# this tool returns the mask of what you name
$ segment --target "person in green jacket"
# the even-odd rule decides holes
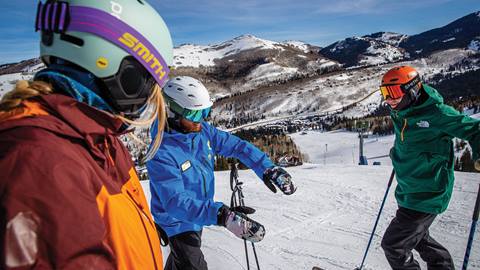
[[[450,106],[444,104],[442,96],[433,88],[422,83],[419,73],[414,68],[407,66],[401,66],[390,69],[383,77],[380,91],[385,101],[391,108],[391,117],[394,126],[395,138],[394,146],[390,153],[398,184],[395,192],[398,208],[396,215],[388,227],[383,237],[381,246],[392,269],[411,270],[420,268],[419,264],[415,259],[411,250],[415,249],[427,264],[429,270],[434,269],[454,269],[453,260],[447,249],[433,239],[429,232],[429,228],[437,215],[445,211],[451,198],[454,182],[454,154],[452,138],[456,137],[469,141],[472,148],[474,160],[478,157],[480,139],[479,120],[463,115]]]

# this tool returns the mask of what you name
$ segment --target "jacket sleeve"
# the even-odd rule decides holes
[[[224,204],[210,199],[206,200],[197,200],[194,195],[185,190],[180,168],[178,168],[174,162],[165,157],[161,157],[155,156],[153,159],[147,162],[147,168],[150,178],[151,191],[156,193],[163,208],[168,210],[170,216],[182,221],[204,226],[217,224],[217,216],[219,208]]]
[[[474,160],[475,159],[479,158],[480,150],[480,120],[472,118],[461,113],[456,110],[453,107],[443,104],[439,105],[440,113],[440,120],[439,124],[441,129],[446,133],[454,137],[462,139],[467,140],[472,148],[473,156]]]
[[[208,125],[210,132],[211,140],[215,153],[228,157],[233,157],[239,159],[244,164],[253,170],[261,180],[263,178],[263,174],[266,169],[274,166],[274,164],[266,154],[252,144],[236,136],[220,130],[212,126]]]
[[[36,146],[29,146],[27,150],[22,149],[8,153],[8,157],[0,157],[0,167],[2,171],[2,176],[0,180],[0,213],[1,239],[0,248],[2,264],[1,269],[51,269],[55,268],[70,269],[80,269],[86,266],[93,269],[115,269],[115,261],[111,249],[104,242],[105,226],[99,212],[95,198],[95,192],[87,179],[92,176],[67,156],[57,153],[51,149],[43,149]],[[47,157],[56,162],[41,162]]]

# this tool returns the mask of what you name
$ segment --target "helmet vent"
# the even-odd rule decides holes
[[[395,82],[399,80],[398,78],[394,78],[389,81],[391,82]]]
[[[197,87],[193,84],[189,84],[189,86],[193,87]]]
[[[187,96],[194,98],[196,97],[192,94],[190,94]]]
[[[185,89],[178,87],[177,90],[179,91],[183,91]]]
[[[143,1],[139,0],[137,0],[137,2],[143,5],[144,5]]]
[[[66,34],[61,34],[60,37],[61,40],[74,44],[81,47],[84,45],[84,41],[82,39]]]

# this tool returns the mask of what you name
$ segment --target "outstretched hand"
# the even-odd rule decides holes
[[[271,191],[275,193],[277,192],[276,188],[279,188],[284,194],[289,195],[293,194],[296,190],[296,187],[289,174],[282,168],[277,166],[268,169],[264,172],[263,176],[263,180],[265,184]]]

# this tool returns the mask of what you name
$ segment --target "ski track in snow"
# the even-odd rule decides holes
[[[359,265],[369,238],[392,168],[389,162],[382,158],[382,166],[357,166],[352,159],[352,148],[355,143],[357,147],[353,158],[358,160],[358,134],[346,132],[331,132],[323,133],[308,131],[308,135],[293,134],[292,137],[300,148],[311,157],[310,163],[297,167],[286,168],[298,186],[297,192],[291,196],[271,193],[251,170],[243,170],[239,172],[239,178],[244,184],[245,205],[256,208],[257,212],[251,217],[264,225],[266,229],[265,239],[255,245],[262,270],[304,269],[309,270],[315,265],[329,270],[342,269],[352,269]],[[453,257],[457,268],[461,268],[471,222],[471,217],[480,178],[478,174],[455,172],[456,180],[453,195],[448,210],[437,218],[431,228],[431,235],[448,248]],[[243,242],[221,227],[211,226],[204,228],[202,248],[210,270],[226,270],[247,269]],[[366,262],[365,270],[381,270],[390,269],[380,246],[381,238],[397,208],[394,195],[395,183],[391,189],[377,228]],[[393,136],[366,139],[365,156],[376,156],[387,154],[393,142]],[[216,172],[216,200],[229,204],[231,192],[229,186],[229,172]],[[470,258],[469,269],[480,269],[480,246],[476,239]],[[248,244],[250,264],[250,269],[257,269],[250,244]],[[142,182],[148,198],[150,196],[148,182]],[[328,150],[325,157],[325,142],[328,142]],[[165,262],[168,255],[168,247],[164,252]],[[427,266],[420,260],[423,270]]]

